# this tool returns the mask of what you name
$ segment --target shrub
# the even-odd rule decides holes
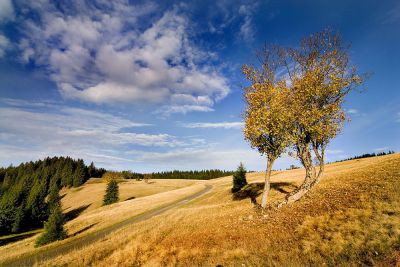
[[[231,188],[232,193],[238,192],[240,189],[246,185],[247,185],[246,174],[246,170],[241,162],[236,171],[233,175],[233,185],[232,190]]]

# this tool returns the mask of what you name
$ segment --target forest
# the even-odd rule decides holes
[[[95,167],[93,163],[86,167],[82,159],[75,160],[69,157],[56,157],[50,158],[48,157],[43,160],[32,162],[23,163],[16,167],[11,166],[6,168],[0,168],[0,235],[19,232],[31,229],[42,227],[49,215],[49,208],[46,199],[52,186],[56,185],[59,190],[62,187],[77,187],[83,184],[91,177],[101,177],[105,171],[105,169]]]

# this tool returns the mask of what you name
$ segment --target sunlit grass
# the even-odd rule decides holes
[[[78,266],[86,265],[103,266],[190,266],[194,265],[213,266],[220,264],[224,266],[299,266],[344,265],[351,266],[379,264],[383,266],[395,262],[395,256],[399,248],[400,220],[400,169],[400,154],[356,160],[327,165],[325,178],[310,194],[300,201],[276,211],[271,211],[265,214],[258,212],[248,198],[233,200],[230,192],[231,184],[231,177],[217,179],[205,182],[214,186],[212,191],[194,202],[143,222],[126,227],[89,246],[45,262],[38,265],[59,266],[67,265]],[[283,198],[284,193],[300,183],[304,173],[303,169],[273,173],[272,180],[276,185],[271,192],[271,200]],[[247,176],[250,183],[259,183],[263,181],[263,173],[252,173]],[[86,213],[103,219],[102,209]],[[172,191],[163,193],[164,197],[172,197]],[[21,242],[13,248],[24,247]],[[113,216],[113,211],[109,210],[107,214]],[[152,201],[156,200],[156,195],[152,195]],[[260,195],[255,199],[260,202]]]

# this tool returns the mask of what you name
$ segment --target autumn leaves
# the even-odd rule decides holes
[[[252,83],[245,90],[244,98],[246,102],[244,136],[251,146],[267,156],[267,167],[264,190],[261,205],[264,209],[267,205],[267,199],[271,169],[275,160],[288,150],[292,150],[307,171],[303,184],[294,191],[288,194],[284,200],[276,204],[280,206],[298,200],[319,182],[323,174],[324,166],[324,153],[328,143],[337,135],[346,119],[342,106],[345,97],[352,90],[363,82],[364,78],[357,74],[356,68],[350,64],[347,51],[348,47],[344,46],[339,34],[326,30],[304,38],[296,48],[268,45],[257,54],[261,65],[257,67],[246,65],[242,66],[245,77]],[[312,159],[315,155],[319,172]]]

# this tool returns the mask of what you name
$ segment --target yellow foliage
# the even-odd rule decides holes
[[[291,146],[297,149],[299,157],[311,157],[311,148],[323,160],[325,148],[331,139],[336,137],[346,119],[346,115],[342,106],[346,95],[364,81],[357,73],[355,67],[350,64],[346,49],[343,45],[339,35],[328,31],[323,31],[303,39],[298,48],[287,48],[276,46],[266,47],[260,54],[261,68],[244,65],[243,72],[252,85],[245,89],[244,97],[246,102],[244,136],[253,148],[257,148],[259,152],[273,158],[277,158],[287,148]]]

